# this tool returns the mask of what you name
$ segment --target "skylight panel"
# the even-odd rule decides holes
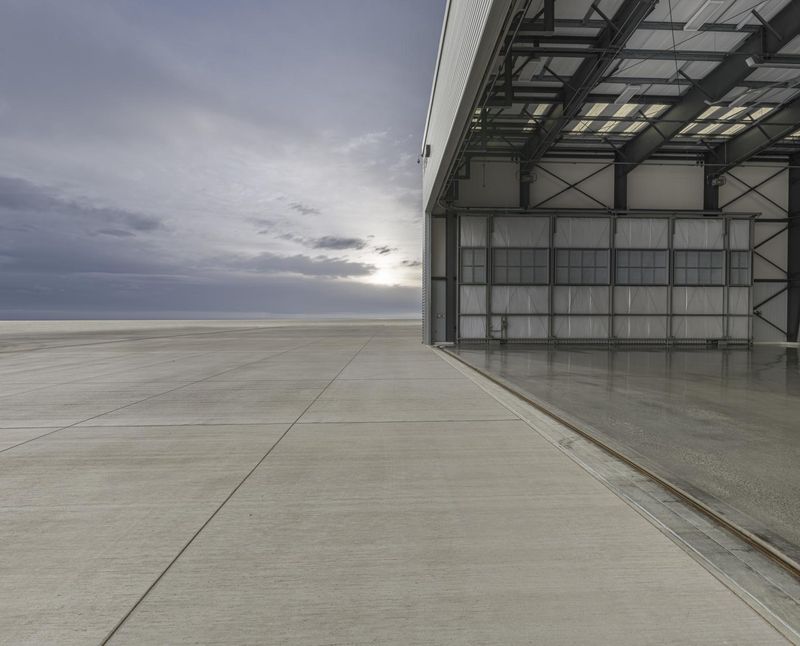
[[[721,127],[724,124],[716,123],[707,125],[697,132],[692,134],[700,136],[709,134]]]
[[[608,107],[608,104],[604,103],[597,103],[590,108],[585,117],[596,117]],[[579,122],[572,132],[575,133],[581,133],[588,129],[593,121],[591,118],[587,119],[585,118]]]
[[[754,121],[761,118],[773,110],[773,107],[766,106],[757,109],[749,115]]]
[[[724,131],[719,134],[726,136],[731,136],[739,132],[747,127],[747,124],[742,123],[738,123],[730,127]]]
[[[715,114],[715,113],[721,109],[719,106],[711,106],[704,111],[698,118],[700,120],[709,118]]]
[[[663,111],[667,106],[664,104],[653,104],[644,109],[643,113],[648,120],[655,117]],[[642,120],[631,124],[624,130],[624,133],[631,134],[636,133],[647,125],[646,121]]]
[[[627,116],[637,108],[639,104],[628,103],[621,106],[613,115],[616,118],[623,118]],[[608,121],[599,129],[602,134],[610,131],[620,123],[616,121]]]
[[[730,109],[724,114],[719,116],[718,118],[724,120],[731,120],[742,112],[748,109],[747,107],[741,106],[739,107],[735,107]]]

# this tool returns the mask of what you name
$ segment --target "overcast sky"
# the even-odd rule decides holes
[[[422,225],[418,155],[446,0],[2,0],[0,10],[0,318],[179,318],[269,315],[405,315],[419,313]]]

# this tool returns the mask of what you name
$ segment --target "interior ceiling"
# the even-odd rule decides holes
[[[484,88],[462,146],[461,160],[480,155],[510,155],[531,166],[544,157],[614,157],[632,166],[650,158],[689,157],[704,161],[724,172],[730,150],[734,164],[749,159],[784,158],[800,148],[800,3],[787,0],[554,0],[554,21],[549,23],[547,0],[525,1],[506,33],[499,59]]]

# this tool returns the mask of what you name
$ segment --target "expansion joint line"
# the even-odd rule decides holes
[[[317,339],[274,354],[241,364],[236,366],[194,381],[180,385],[170,389],[147,396],[143,398],[103,412],[50,431],[40,435],[28,439],[6,448],[0,449],[0,453],[10,451],[18,447],[69,429],[99,418],[147,401],[215,378],[225,374],[262,361],[267,361],[273,358],[292,351],[316,343]]]
[[[230,492],[195,532],[133,605],[115,625],[101,642],[99,646],[104,646],[108,643],[165,576],[172,567],[223,508],[269,456],[272,452],[331,385],[357,357],[360,353],[376,336],[372,335],[359,348],[347,362],[338,372],[321,390],[248,472]]]

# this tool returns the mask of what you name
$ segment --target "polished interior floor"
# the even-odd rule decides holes
[[[0,327],[0,639],[2,644],[666,644],[783,644],[781,635],[668,537],[522,419],[419,340],[419,325],[372,322],[324,325],[252,323],[51,325],[29,332],[19,326]]]
[[[800,562],[800,371],[797,347],[755,346],[751,349],[661,348],[620,348],[523,346],[510,344],[503,346],[461,346],[452,350],[473,365],[500,377],[541,401],[564,417],[707,503]]]

